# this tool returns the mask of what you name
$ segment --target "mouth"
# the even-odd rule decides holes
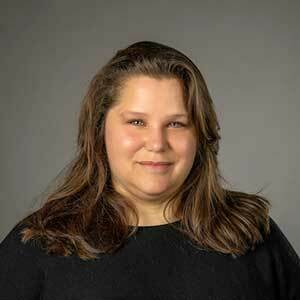
[[[172,167],[173,163],[152,163],[146,162],[148,163],[141,162],[140,165],[147,170],[154,172],[165,172],[169,170]]]
[[[173,163],[169,162],[159,162],[147,161],[143,161],[139,163],[145,165],[159,166],[164,165],[169,165]]]

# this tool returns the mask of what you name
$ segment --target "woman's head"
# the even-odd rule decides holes
[[[124,49],[118,51],[115,55],[100,71],[91,82],[86,100],[83,105],[78,142],[83,151],[88,151],[102,160],[100,167],[105,166],[108,182],[112,179],[111,185],[118,188],[131,197],[138,196],[150,199],[155,198],[159,200],[159,194],[162,198],[183,192],[190,185],[183,185],[193,166],[199,177],[201,166],[201,159],[214,159],[218,151],[219,127],[211,98],[202,75],[199,70],[190,59],[176,49],[158,43],[145,41],[136,43]],[[166,160],[174,163],[166,172],[155,173],[137,163],[145,160],[156,161]],[[146,115],[129,114],[128,111],[144,112]],[[183,114],[183,117],[174,117],[173,114]],[[129,123],[133,118],[138,122]],[[210,169],[202,169],[203,174]],[[207,172],[204,176],[211,176]]]
[[[48,252],[67,255],[75,250],[81,258],[93,258],[98,252],[108,252],[116,250],[128,236],[129,224],[133,218],[138,225],[139,216],[137,204],[142,205],[138,200],[159,203],[167,200],[163,213],[164,218],[168,220],[165,213],[170,206],[173,215],[181,218],[185,234],[200,246],[226,253],[242,254],[251,245],[261,238],[259,227],[265,228],[270,201],[260,196],[227,190],[222,187],[217,158],[219,147],[219,126],[213,103],[202,75],[199,70],[189,58],[177,50],[165,45],[148,41],[138,42],[118,51],[93,78],[81,106],[78,136],[78,152],[68,168],[63,181],[40,209],[22,221],[28,226],[24,231],[24,241],[36,237],[44,237]],[[173,163],[164,170],[153,170],[138,163],[145,161],[167,161]],[[129,114],[129,111],[137,111],[144,114]]]

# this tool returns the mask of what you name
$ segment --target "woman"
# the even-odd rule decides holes
[[[221,184],[222,177],[218,168],[217,156],[219,148],[219,126],[213,103],[205,82],[199,70],[189,58],[173,48],[155,42],[141,41],[120,50],[113,57],[95,76],[91,82],[82,105],[79,122],[78,151],[58,187],[47,198],[41,207],[16,224],[1,244],[0,257],[0,299],[7,299],[193,299],[300,299],[300,268],[299,257],[273,219],[269,216],[270,202],[262,196],[224,189]]]

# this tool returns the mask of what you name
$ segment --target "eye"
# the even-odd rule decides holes
[[[182,127],[185,127],[186,125],[180,122],[176,121],[177,122],[170,122],[174,124],[178,124]]]
[[[134,126],[134,122],[144,121],[140,119],[132,119],[134,120],[130,120],[126,123],[133,124]],[[181,128],[182,127],[183,127],[187,126],[183,123],[179,122],[175,121],[177,122],[172,122],[168,124],[173,124],[171,123],[175,124],[179,124]],[[135,124],[137,124],[136,122]],[[176,126],[175,128],[177,128]]]
[[[126,123],[133,124],[134,122],[141,121],[143,120],[138,120],[134,119],[135,120],[131,120]]]

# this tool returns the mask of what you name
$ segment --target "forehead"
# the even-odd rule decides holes
[[[118,94],[118,103],[122,106],[129,106],[133,105],[141,106],[145,108],[153,106],[166,106],[170,108],[174,106],[184,109],[184,101],[183,84],[180,79],[176,78],[162,78],[158,79],[147,76],[143,76],[135,76],[125,80],[122,85]]]
[[[161,88],[161,89],[173,87],[171,88],[174,89],[178,92],[182,92],[182,88],[183,88],[181,80],[175,77],[169,77],[171,78],[164,77],[160,78],[156,78],[144,75],[137,75],[135,76],[131,76],[123,81],[122,87],[121,89],[123,93],[126,92],[133,91],[138,92],[147,89],[152,89],[152,88],[156,89]]]

